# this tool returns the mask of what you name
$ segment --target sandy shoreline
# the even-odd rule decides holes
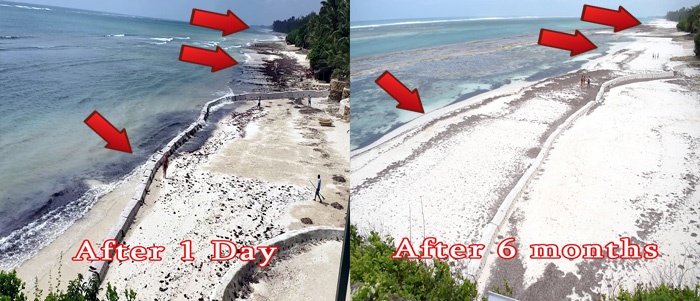
[[[312,219],[314,225],[344,226],[345,211],[336,209],[328,204],[337,203],[347,207],[348,190],[347,186],[349,138],[347,132],[349,124],[336,120],[334,128],[321,127],[316,120],[321,117],[331,117],[323,109],[332,110],[335,105],[324,99],[313,99],[314,109],[286,99],[264,100],[262,109],[254,108],[253,102],[221,110],[219,122],[212,125],[212,134],[200,148],[191,153],[187,143],[171,159],[168,178],[164,181],[160,170],[151,186],[146,201],[125,239],[127,245],[165,245],[169,251],[180,250],[179,242],[190,238],[195,244],[195,257],[201,261],[197,270],[210,284],[186,282],[184,263],[179,260],[180,253],[166,253],[163,262],[155,263],[124,262],[112,264],[106,280],[123,288],[129,285],[139,293],[139,298],[155,297],[162,300],[175,298],[179,289],[191,295],[207,296],[229,263],[214,264],[209,262],[205,253],[210,252],[209,240],[228,238],[240,245],[252,245],[290,230],[307,227],[299,220],[304,217]],[[40,288],[47,292],[49,287],[56,287],[59,267],[61,287],[79,273],[84,274],[89,266],[89,262],[72,262],[70,258],[85,238],[99,245],[133,195],[142,171],[137,171],[135,176],[129,178],[111,192],[101,198],[93,208],[57,239],[30,259],[17,268],[20,277],[28,283],[27,292],[33,292],[35,276]],[[309,67],[302,56],[290,49],[279,54],[259,57],[263,75],[274,81],[289,80],[283,77],[277,78],[268,72],[274,61],[285,60],[294,64],[305,63],[293,70]],[[185,285],[175,285],[176,281],[169,277],[170,289],[167,296],[155,282],[149,287],[133,287],[133,280],[143,276],[141,283],[159,280],[153,275],[142,274],[149,271],[165,271],[169,266]],[[312,192],[307,183],[315,178],[320,173],[324,181],[323,193],[327,199],[325,204],[311,201]],[[284,174],[265,171],[277,167],[285,168],[290,171]],[[216,182],[219,194],[209,193]],[[281,153],[276,151],[285,146],[291,152]],[[165,225],[175,225],[179,231],[173,233],[173,227]],[[240,152],[248,152],[248,157],[242,157]],[[281,69],[275,68],[274,72],[286,73]],[[127,275],[130,280],[125,282],[123,275]]]
[[[369,147],[352,152],[351,186],[353,206],[353,223],[362,231],[374,230],[396,238],[410,237],[415,240],[433,236],[448,244],[459,243],[481,243],[483,230],[496,213],[497,208],[539,152],[543,142],[560,123],[584,104],[594,99],[599,85],[608,80],[629,74],[670,70],[686,70],[681,62],[671,61],[671,57],[692,55],[692,50],[687,45],[672,41],[673,31],[644,28],[630,33],[638,37],[634,42],[615,45],[607,55],[586,64],[583,69],[530,84],[520,83],[498,89],[426,115],[389,134]],[[540,295],[523,293],[529,286],[537,287],[535,279],[546,281],[544,267],[529,269],[533,264],[524,259],[519,265],[495,268],[517,271],[527,269],[527,283],[520,277],[508,277],[510,282],[528,300]],[[526,237],[546,231],[541,227],[500,233],[501,238],[509,234]],[[504,273],[494,271],[492,280],[479,282],[481,290],[501,284]],[[546,212],[555,204],[528,205],[529,212]],[[580,77],[585,74],[592,78],[592,88],[580,88]],[[661,95],[681,88],[654,85]],[[465,272],[468,261],[459,261],[454,271]],[[609,279],[632,277],[607,270]],[[561,282],[561,290],[571,292],[570,282]],[[585,283],[586,289],[599,286],[600,282]],[[532,237],[527,243],[547,243]],[[661,59],[652,60],[652,52],[660,53]],[[594,115],[608,106],[603,106],[588,113]],[[561,237],[553,243],[572,242]],[[487,272],[495,265],[493,260],[489,260]],[[606,142],[599,140],[589,141],[594,145]],[[557,295],[550,300],[557,300],[568,295]],[[594,132],[589,140],[600,139]],[[575,163],[560,163],[565,168]],[[547,216],[546,220],[556,219],[558,216]],[[687,90],[687,83],[678,83]],[[615,93],[606,102],[618,97]],[[422,220],[424,216],[426,223],[424,230]],[[630,150],[621,144],[620,149]],[[579,294],[579,298],[585,298],[585,294]],[[567,199],[559,197],[558,202]],[[616,207],[608,209],[614,212]]]
[[[240,246],[257,244],[287,231],[303,217],[310,217],[316,224],[342,226],[342,211],[312,201],[312,192],[303,185],[302,178],[311,171],[296,169],[296,160],[305,156],[279,152],[267,158],[248,156],[264,154],[261,148],[284,150],[284,142],[278,141],[298,134],[291,128],[281,131],[273,126],[303,119],[302,115],[291,117],[287,116],[287,100],[263,101],[263,109],[251,108],[223,118],[211,138],[199,149],[191,153],[179,152],[171,158],[170,174],[166,180],[155,180],[161,193],[149,197],[146,203],[151,209],[140,214],[124,241],[130,245],[163,245],[169,250],[180,250],[179,243],[188,239],[193,242],[194,256],[197,260],[193,263],[179,261],[180,252],[166,253],[163,262],[126,262],[111,266],[105,281],[123,287],[132,283],[143,283],[144,287],[138,287],[139,296],[148,299],[170,300],[186,295],[193,298],[207,298],[231,263],[210,263],[206,257],[211,254],[210,239],[229,239]],[[341,198],[336,196],[330,183],[323,187],[329,202],[342,202]],[[300,207],[312,208],[314,213],[304,216],[295,216],[294,209]],[[321,220],[321,215],[329,220]],[[239,152],[248,151],[248,155]]]

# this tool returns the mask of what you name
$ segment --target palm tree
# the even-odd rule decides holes
[[[304,17],[287,19],[287,23],[283,21],[277,22],[277,27],[282,27],[296,21],[287,37],[287,42],[292,43],[296,46],[310,50],[307,57],[311,66],[320,78],[327,80],[334,78],[345,78],[349,76],[349,13],[349,0],[323,0],[318,14],[312,13]]]
[[[320,70],[324,74],[330,71],[331,76],[336,78],[341,77],[347,77],[349,74],[349,0],[326,0],[321,2],[321,8],[318,15],[318,23],[314,30],[315,43],[311,51],[313,55],[310,54],[312,67],[316,70]]]

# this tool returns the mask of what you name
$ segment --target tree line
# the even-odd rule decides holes
[[[317,79],[328,81],[332,78],[344,80],[349,79],[349,55],[350,51],[349,38],[349,18],[350,14],[349,5],[349,0],[326,0],[321,2],[321,7],[318,13],[313,12],[305,16],[293,17],[286,20],[278,20],[273,23],[273,31],[287,34],[286,41],[298,47],[309,50],[307,57]]]
[[[667,13],[666,18],[667,20],[679,22],[676,27],[679,31],[683,31],[696,34],[694,39],[695,47],[695,52],[696,56],[700,56],[700,34],[697,33],[700,31],[700,5],[699,5],[689,8],[684,7],[679,10],[675,11],[671,11]]]

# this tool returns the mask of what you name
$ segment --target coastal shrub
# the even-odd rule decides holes
[[[664,284],[656,287],[654,287],[643,285],[639,285],[632,291],[628,291],[621,287],[619,293],[612,297],[603,296],[602,300],[608,301],[640,301],[653,300],[676,301],[700,301],[700,283],[694,289],[687,286],[683,287],[668,286]]]
[[[352,300],[395,300],[399,299],[414,300],[473,300],[477,295],[477,289],[476,284],[461,277],[453,275],[447,262],[435,260],[430,263],[406,259],[395,260],[390,257],[395,251],[394,240],[390,237],[382,238],[375,232],[371,232],[369,236],[365,237],[358,234],[356,227],[351,226],[351,258],[350,277],[352,286],[355,287]]]
[[[27,300],[25,295],[21,291],[26,287],[23,281],[17,277],[16,272],[14,270],[11,272],[0,271],[0,301],[23,301]]]
[[[700,56],[700,34],[697,34],[694,39],[695,46],[695,50],[694,51],[696,56]]]
[[[99,284],[95,278],[91,278],[89,282],[84,281],[83,274],[78,274],[77,278],[70,281],[69,282],[65,292],[60,290],[54,292],[51,287],[44,301],[98,301]],[[23,292],[26,285],[16,274],[16,270],[11,272],[0,271],[0,301],[26,301],[27,299]],[[108,283],[107,289],[105,293],[105,300],[112,301],[116,301],[120,300],[117,290]],[[132,301],[136,300],[136,293],[131,289],[122,291],[126,301]],[[42,292],[37,288],[35,288],[34,297],[33,301],[40,301]]]

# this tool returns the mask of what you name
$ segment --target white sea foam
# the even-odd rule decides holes
[[[549,17],[527,16],[522,17],[486,17],[474,18],[452,19],[437,20],[409,21],[391,23],[379,24],[359,25],[349,27],[352,29],[375,28],[379,27],[394,26],[406,25],[429,24],[441,23],[462,22],[477,21],[500,20],[506,20],[529,19],[558,18],[570,18],[568,17]]]
[[[216,41],[195,42],[192,44],[199,46],[210,47],[214,47],[219,46],[219,44],[227,40],[225,39],[227,38],[221,38]]]
[[[660,28],[676,28],[676,26],[678,23],[678,22],[666,20],[664,19],[654,19],[648,23],[649,25]]]
[[[99,198],[110,192],[127,181],[131,177],[142,173],[147,162],[145,162],[135,168],[121,179],[111,183],[97,184],[93,181],[85,183],[92,187],[87,191],[78,199],[62,207],[51,210],[32,222],[21,228],[14,231],[5,237],[0,238],[0,250],[3,255],[0,259],[0,270],[7,270],[15,268],[34,255],[41,249],[49,244],[66,231],[74,222],[82,217],[92,208]]]
[[[175,38],[151,38],[151,40],[154,40],[164,42],[169,42],[173,40]]]
[[[48,11],[52,10],[50,8],[40,7],[25,6],[21,5],[16,5],[13,7],[26,9],[39,10],[44,10]]]
[[[230,46],[224,47],[224,50],[229,50],[233,49],[240,48],[243,46],[241,45],[233,45],[235,46]]]

